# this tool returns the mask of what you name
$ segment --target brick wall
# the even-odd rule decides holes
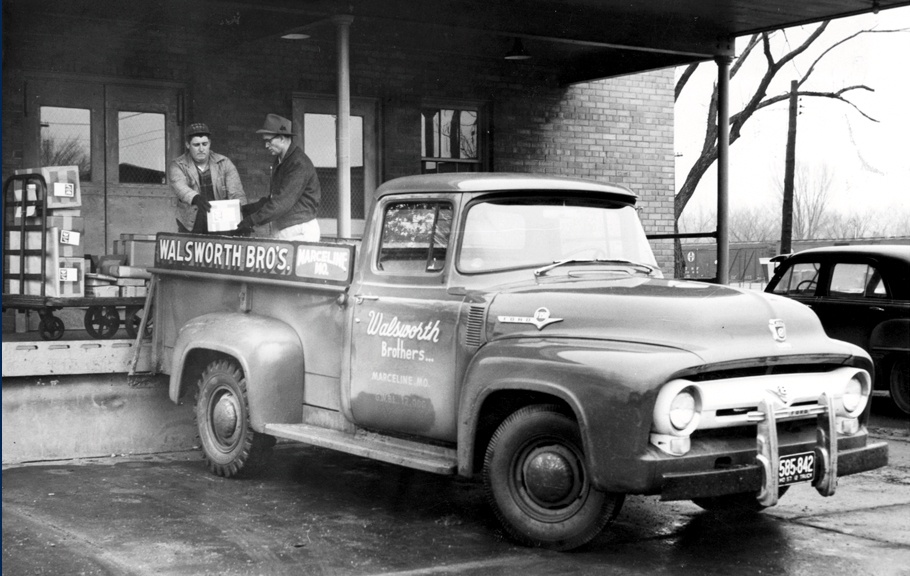
[[[673,232],[674,159],[673,150],[673,73],[671,69],[566,87],[556,85],[554,72],[531,61],[517,63],[492,58],[460,57],[444,51],[414,53],[356,36],[351,48],[351,96],[375,98],[380,102],[382,154],[380,181],[420,171],[420,106],[424,99],[452,99],[486,103],[490,114],[492,168],[496,171],[523,171],[580,177],[626,185],[640,196],[641,216],[649,233]],[[265,39],[246,42],[218,53],[181,26],[125,30],[97,16],[80,20],[47,17],[41,30],[30,29],[16,13],[3,16],[6,65],[3,70],[3,177],[23,164],[23,80],[25,72],[58,73],[73,78],[161,81],[184,84],[187,98],[187,121],[206,121],[213,130],[213,149],[232,157],[251,199],[266,192],[269,157],[255,132],[269,111],[291,117],[294,92],[331,96],[336,91],[334,32],[298,44]],[[669,275],[672,271],[672,243],[654,243],[660,267]]]

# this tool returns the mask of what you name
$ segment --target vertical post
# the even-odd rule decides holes
[[[717,194],[717,259],[716,282],[720,284],[729,284],[729,278],[729,133],[729,71],[732,60],[731,56],[718,56],[716,60],[718,67],[718,96],[717,123],[718,155],[717,159],[718,169]]]
[[[351,173],[350,130],[350,78],[349,55],[350,26],[353,21],[353,16],[347,15],[340,15],[333,18],[337,28],[337,93],[338,105],[336,127],[337,178],[338,193],[337,238],[351,238]]]
[[[785,170],[783,192],[781,229],[780,254],[786,254],[792,252],[792,237],[795,169],[795,147],[798,104],[798,82],[794,80],[791,84],[789,103],[789,120],[785,160]]]

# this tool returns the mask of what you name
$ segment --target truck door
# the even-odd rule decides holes
[[[455,389],[455,332],[462,296],[449,295],[445,287],[454,209],[452,202],[445,198],[432,197],[416,200],[386,200],[378,208],[370,236],[363,241],[377,247],[370,262],[362,266],[362,282],[354,285],[351,334],[350,405],[355,422],[363,427],[390,432],[398,432],[445,440],[454,440],[457,395]]]

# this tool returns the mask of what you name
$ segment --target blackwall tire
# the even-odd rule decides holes
[[[906,415],[910,415],[910,360],[905,356],[896,358],[891,364],[889,375],[889,390],[892,403],[902,412]]]
[[[705,510],[713,512],[727,512],[758,513],[768,508],[757,501],[757,495],[753,493],[740,493],[715,497],[702,498],[698,498],[691,500],[697,505]],[[778,498],[783,497],[788,490],[790,486],[783,486],[778,489]]]
[[[507,533],[514,539],[524,545],[562,551],[582,546],[599,534],[619,514],[625,495],[602,492],[592,487],[578,427],[574,419],[550,405],[533,405],[521,409],[509,416],[497,429],[486,451],[483,478],[487,499]]]
[[[218,360],[209,364],[203,372],[198,384],[198,391],[195,412],[199,437],[207,466],[212,473],[229,478],[244,473],[254,472],[266,459],[271,448],[275,443],[274,437],[256,432],[251,428],[246,382],[243,371],[234,360]]]

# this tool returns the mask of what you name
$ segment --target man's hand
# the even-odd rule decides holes
[[[211,209],[211,203],[200,194],[198,194],[192,199],[192,204],[197,206],[200,209],[207,213],[209,213]]]
[[[249,235],[253,232],[253,228],[254,224],[249,216],[245,216],[241,221],[236,228],[235,233],[241,235]]]

